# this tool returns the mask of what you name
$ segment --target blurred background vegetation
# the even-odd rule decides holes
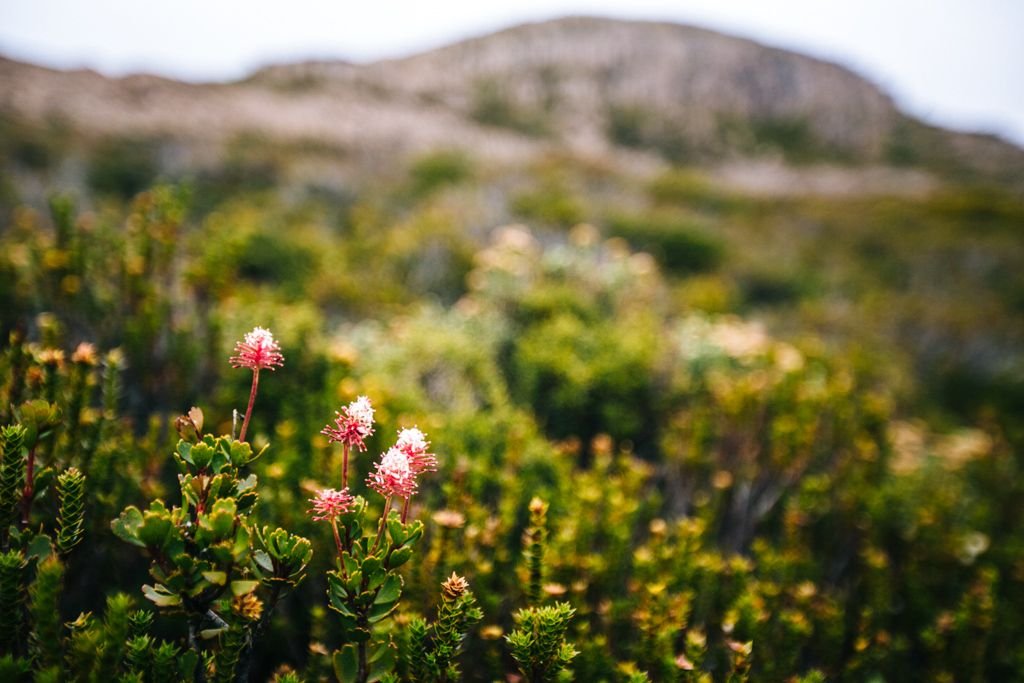
[[[658,115],[637,107],[607,111],[607,136],[624,151],[622,165],[553,144],[522,160],[503,160],[449,144],[359,164],[345,148],[249,133],[231,138],[213,164],[180,164],[168,136],[92,136],[59,119],[42,121],[0,111],[0,331],[5,339],[3,405],[53,393],[70,421],[53,436],[52,462],[80,467],[88,474],[87,539],[70,562],[62,611],[68,620],[120,590],[140,599],[146,560],[111,537],[107,524],[121,509],[174,491],[171,420],[194,404],[203,407],[211,431],[230,433],[232,410],[243,407],[250,377],[226,364],[234,342],[255,325],[270,327],[281,342],[287,365],[264,379],[253,423],[254,445],[272,444],[254,468],[262,482],[259,516],[315,540],[311,578],[278,609],[252,675],[262,681],[286,665],[313,681],[330,674],[327,650],[338,645],[323,598],[331,539],[305,515],[312,492],[335,483],[340,457],[319,433],[339,406],[365,393],[376,404],[379,426],[368,455],[354,461],[358,482],[398,428],[417,424],[431,437],[442,471],[425,482],[414,512],[428,525],[422,554],[404,569],[407,593],[396,634],[414,613],[430,614],[441,582],[453,571],[467,577],[485,616],[468,638],[461,666],[467,680],[499,680],[516,667],[503,640],[526,591],[521,542],[533,496],[550,503],[545,595],[577,608],[567,636],[580,652],[571,667],[579,681],[617,681],[645,671],[651,680],[726,680],[971,681],[1024,679],[1024,424],[1024,202],[1018,185],[947,156],[924,125],[903,120],[886,149],[886,164],[926,171],[939,180],[923,189],[762,192],[724,181],[707,156]],[[823,163],[865,176],[877,170],[853,152],[824,145],[801,119],[721,120],[718,131],[733,149],[814,175]],[[468,107],[475,125],[542,140],[556,136],[554,99],[519,105],[493,81],[477,81]],[[55,363],[46,349],[73,351],[83,340],[115,355],[120,391],[109,406],[99,391],[110,360],[77,371],[69,359]],[[161,637],[180,637],[183,624],[157,622]],[[311,162],[321,169],[359,167],[360,174],[308,173]],[[632,150],[652,152],[658,163],[636,163]]]

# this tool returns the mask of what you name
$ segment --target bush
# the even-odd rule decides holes
[[[721,264],[725,255],[724,242],[708,234],[704,228],[688,220],[652,214],[644,216],[616,215],[608,218],[608,230],[610,234],[624,238],[634,247],[652,253],[667,271],[676,274],[702,273],[713,270]]]
[[[87,185],[95,192],[102,195],[108,195],[125,200],[129,199],[153,184],[160,170],[158,156],[159,146],[158,141],[148,138],[111,138],[101,141],[91,153],[87,171]]]

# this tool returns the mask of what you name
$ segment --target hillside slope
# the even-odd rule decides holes
[[[995,138],[934,129],[899,112],[888,95],[850,70],[830,63],[691,26],[576,17],[520,26],[406,58],[359,65],[341,62],[317,62],[269,67],[238,83],[192,84],[144,75],[113,79],[88,71],[56,71],[0,58],[0,114],[29,122],[56,121],[88,138],[143,136],[163,140],[162,163],[178,169],[217,163],[225,146],[241,136],[332,151],[359,166],[387,166],[388,159],[439,147],[464,148],[483,158],[512,162],[528,160],[551,148],[590,158],[615,157],[616,163],[641,168],[662,162],[707,164],[765,158],[799,164],[818,163],[926,169],[943,174],[1014,182],[1024,175],[1024,151]]]

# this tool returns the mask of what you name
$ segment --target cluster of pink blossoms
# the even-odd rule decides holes
[[[369,486],[386,497],[410,498],[417,491],[417,477],[425,471],[437,471],[437,457],[428,451],[429,445],[424,433],[415,428],[401,430],[396,444],[384,454],[367,480]]]
[[[329,425],[325,426],[321,433],[328,437],[330,441],[344,444],[351,448],[355,448],[361,451],[366,451],[365,439],[373,434],[373,424],[374,410],[368,398],[361,396],[340,411],[336,411],[336,416],[333,426]]]
[[[409,500],[417,492],[417,477],[424,472],[437,470],[437,457],[429,451],[430,444],[422,430],[414,427],[400,430],[396,444],[384,453],[367,479],[367,485],[388,499],[397,498],[405,499],[407,509]],[[373,422],[374,410],[368,398],[361,396],[337,413],[333,425],[326,426],[321,432],[334,442],[365,451],[365,439],[373,434]],[[322,490],[312,499],[314,519],[320,521],[332,521],[349,510],[354,500],[346,486],[340,491],[329,489]],[[347,478],[347,451],[343,479]]]
[[[430,444],[426,439],[426,434],[414,427],[409,429],[404,429],[400,431],[395,447],[408,457],[412,471],[417,475],[423,472],[437,470],[437,461],[436,456],[428,451]]]
[[[396,447],[392,447],[382,455],[381,459],[375,466],[375,471],[369,475],[367,482],[369,486],[385,497],[391,497],[410,498],[417,490],[416,474],[412,468],[410,460],[406,453]]]
[[[256,327],[250,332],[245,334],[244,340],[236,343],[234,356],[230,357],[229,361],[234,368],[245,367],[257,372],[261,369],[275,369],[275,367],[283,365],[284,357],[280,352],[280,348],[270,331],[261,327]]]

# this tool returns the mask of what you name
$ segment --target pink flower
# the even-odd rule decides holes
[[[320,432],[328,437],[330,441],[346,444],[362,451],[366,451],[365,439],[373,434],[373,422],[374,410],[368,398],[361,396],[340,411],[337,411],[334,426],[328,425]]]
[[[284,358],[277,343],[270,331],[260,327],[255,327],[252,331],[246,334],[243,341],[236,342],[235,353],[229,360],[233,367],[245,367],[255,371],[262,369],[273,369],[277,366],[283,365]]]
[[[409,456],[397,447],[392,447],[382,456],[380,461],[375,465],[376,469],[367,479],[368,485],[382,495],[386,497],[396,496],[403,498],[408,498],[416,492],[417,485],[416,478],[417,473],[412,469]]]
[[[320,490],[315,498],[309,499],[313,506],[310,512],[313,520],[333,522],[341,515],[349,511],[354,503],[354,499],[346,488],[341,490],[327,489]]]
[[[406,454],[410,463],[410,469],[417,475],[427,471],[436,471],[438,465],[436,456],[428,451],[430,444],[426,439],[426,435],[417,428],[413,428],[400,430],[398,439],[395,447]]]

